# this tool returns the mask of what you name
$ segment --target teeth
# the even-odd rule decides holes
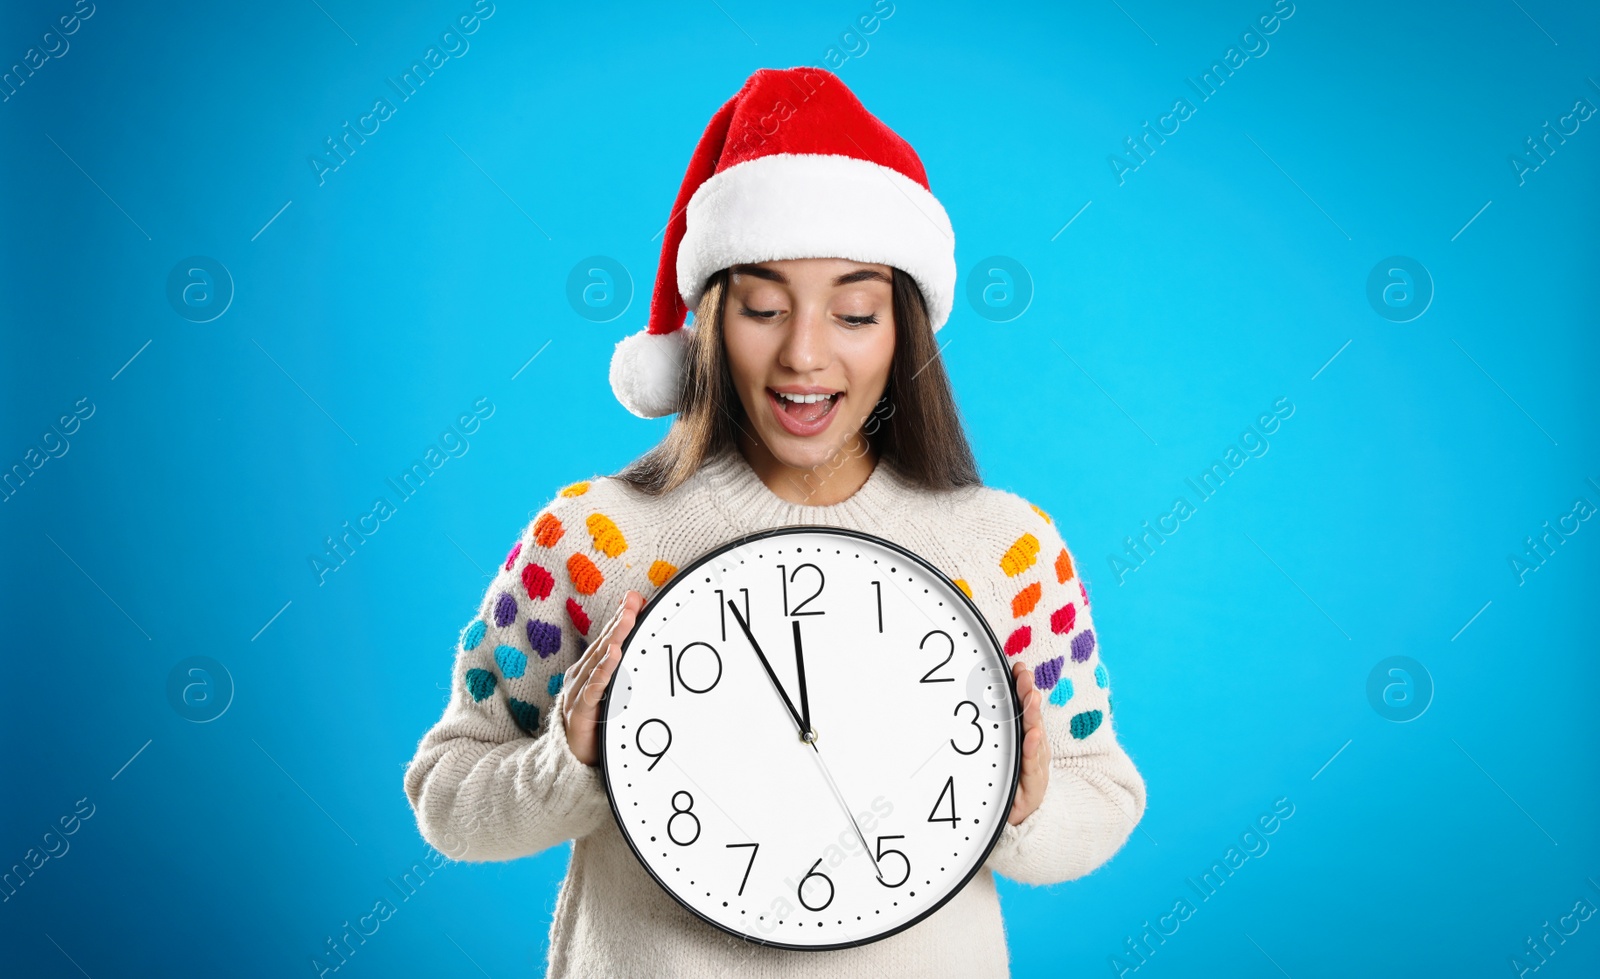
[[[813,403],[830,399],[833,395],[821,394],[810,394],[806,395],[785,393],[781,392],[774,392],[779,397],[795,403]]]

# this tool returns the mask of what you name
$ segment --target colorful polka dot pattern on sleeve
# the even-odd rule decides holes
[[[1012,544],[994,558],[1015,589],[1004,595],[1013,624],[1002,645],[1006,656],[1020,658],[1030,666],[1034,684],[1042,693],[1050,709],[1045,718],[1059,745],[1087,738],[1102,727],[1103,710],[1109,712],[1109,677],[1096,656],[1096,639],[1089,614],[1086,588],[1077,576],[1072,556],[1059,538],[1048,513],[1029,503],[1032,512],[1023,521],[1038,519],[1035,529],[1020,533]]]
[[[560,656],[569,631],[575,641],[568,648],[581,654],[594,622],[583,600],[598,593],[610,574],[623,568],[630,544],[622,529],[608,514],[591,508],[584,511],[576,500],[590,494],[590,481],[578,481],[559,489],[556,499],[535,518],[528,533],[512,545],[502,564],[502,572],[486,597],[482,612],[461,632],[460,649],[464,658],[461,687],[474,703],[500,702],[520,731],[536,736],[553,700],[562,690],[565,669],[574,658]],[[669,561],[657,560],[649,564],[648,578],[657,588],[669,581],[679,569]],[[575,523],[588,533],[569,533]]]

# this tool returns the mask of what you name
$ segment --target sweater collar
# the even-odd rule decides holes
[[[916,489],[888,461],[880,457],[866,481],[848,498],[830,505],[812,505],[784,500],[767,487],[742,454],[735,447],[707,459],[695,477],[714,505],[737,532],[752,532],[775,527],[808,524],[857,528],[870,526]]]

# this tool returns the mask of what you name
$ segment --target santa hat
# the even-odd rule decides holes
[[[956,273],[952,225],[932,191],[914,148],[865,109],[838,77],[820,68],[798,67],[784,70],[760,69],[713,115],[692,156],[667,225],[646,328],[619,341],[612,356],[609,379],[615,396],[633,414],[650,419],[678,411],[690,335],[684,319],[698,302],[708,275],[736,263],[835,257],[894,266],[913,277],[925,299],[932,329],[940,329],[952,311]]]

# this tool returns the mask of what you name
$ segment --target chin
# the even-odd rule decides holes
[[[826,467],[837,453],[839,447],[832,438],[827,442],[806,441],[796,445],[798,440],[785,434],[769,442],[769,449],[777,461],[792,469],[808,470]]]

